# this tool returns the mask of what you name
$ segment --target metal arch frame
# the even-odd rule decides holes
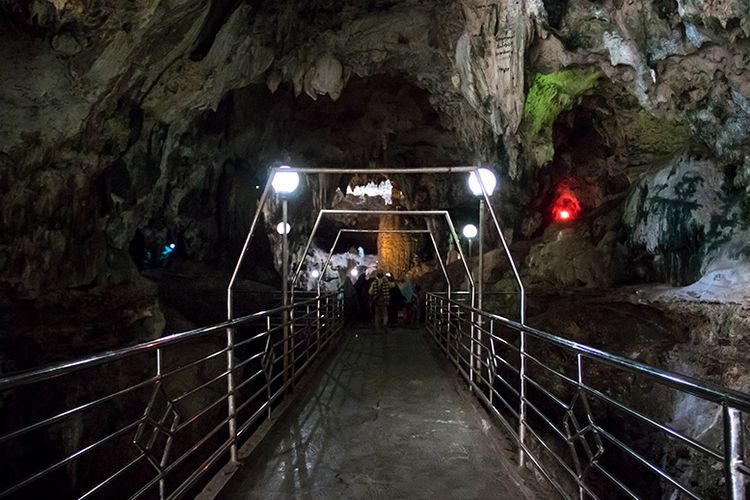
[[[405,175],[426,174],[474,173],[481,189],[484,203],[488,208],[519,291],[519,319],[521,325],[525,325],[526,313],[526,304],[525,289],[504,235],[497,216],[491,203],[489,195],[479,172],[479,166],[463,166],[459,167],[395,168],[388,169],[354,168],[285,168],[285,172],[303,174],[401,174]],[[269,170],[269,175],[249,230],[227,288],[227,319],[231,320],[234,316],[233,305],[233,288],[246,253],[271,189],[272,180],[281,167],[275,167]],[[463,253],[462,246],[447,211],[411,211],[418,213],[445,215],[470,280],[472,309],[476,304],[475,285]],[[525,362],[526,338],[525,331],[521,331],[520,350],[521,393],[525,395],[526,391],[525,374]],[[228,376],[228,402],[230,419],[234,414],[234,380]],[[524,398],[520,411],[519,435],[522,444],[525,440],[525,425],[526,408]],[[232,364],[234,338],[234,328],[227,328],[228,364]],[[313,233],[317,230],[323,212],[336,213],[336,210],[320,209]],[[480,310],[482,305],[483,285],[483,269],[479,270],[480,291]],[[283,278],[285,289],[288,282],[288,262],[283,263]],[[519,464],[524,465],[524,446],[519,446]],[[393,214],[397,211],[360,211],[374,215],[378,213]],[[237,463],[236,446],[232,450],[232,462]],[[311,244],[310,238],[303,255],[306,256]],[[302,261],[295,274],[294,283],[301,269]],[[294,286],[290,290],[293,298]],[[478,333],[481,339],[481,326]],[[475,370],[471,370],[472,379]],[[288,299],[285,292],[284,300]],[[481,228],[483,221],[479,220]],[[472,325],[472,339],[474,332]]]
[[[359,210],[351,209],[347,210],[333,209],[321,209],[318,214],[316,221],[311,231],[304,251],[302,255],[306,256],[311,248],[313,240],[316,234],[324,215],[390,215],[397,214],[428,217],[433,216],[443,216],[455,241],[458,242],[457,246],[462,264],[469,281],[470,304],[472,308],[476,306],[476,286],[457,234],[451,216],[447,210],[404,210],[400,211],[388,210]],[[291,282],[290,291],[292,298],[291,302],[294,302],[293,296],[294,296],[295,285],[301,273],[304,262],[304,257],[298,265],[293,278]],[[471,336],[472,340],[470,346],[473,353],[478,347],[478,342],[475,338],[475,330],[473,324],[471,327]],[[475,370],[471,370],[469,374],[473,382],[475,375]],[[475,314],[471,311],[472,322]],[[478,365],[474,368],[478,369]]]
[[[369,168],[288,168],[283,170],[287,172],[295,172],[301,174],[399,174],[405,175],[416,174],[436,174],[475,173],[482,191],[483,196],[498,234],[505,254],[509,262],[514,278],[519,290],[520,323],[525,324],[526,301],[525,289],[501,228],[498,218],[490,201],[489,195],[478,172],[479,166],[456,166],[454,167],[431,167],[375,169]],[[232,319],[234,315],[233,306],[233,289],[241,266],[245,257],[267,199],[271,189],[271,184],[273,177],[280,167],[274,167],[269,170],[269,175],[247,235],[227,288],[227,318]],[[460,242],[456,237],[457,246],[463,255]]]
[[[428,229],[340,229],[329,252],[325,263],[320,272],[320,278],[318,278],[316,286],[318,295],[321,293],[321,280],[328,268],[335,249],[342,233],[350,233],[405,234],[428,234],[430,238],[446,282],[447,290],[449,297],[451,293],[451,282],[441,255],[432,231]]]
[[[349,210],[321,209],[315,223],[310,233],[303,255],[307,255],[312,245],[312,242],[316,234],[322,220],[325,215],[386,215],[399,214],[428,217],[429,216],[444,216],[453,237],[457,239],[457,234],[449,213],[445,210],[407,210],[403,211],[383,210]],[[434,237],[430,230],[351,230],[341,229],[337,235],[334,245],[338,242],[341,232],[407,232],[411,231],[416,232],[426,232],[430,235],[436,250],[437,246]],[[469,279],[470,287],[470,292],[472,296],[472,304],[474,304],[475,283],[472,277],[462,249],[460,245],[458,245],[459,254],[466,274]],[[299,264],[292,279],[290,286],[291,293],[294,293],[295,286],[300,276],[304,262],[303,258]],[[444,264],[440,258],[441,268]],[[439,249],[436,254],[440,257]],[[329,253],[329,262],[331,253]]]

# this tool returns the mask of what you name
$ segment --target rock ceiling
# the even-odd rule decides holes
[[[538,233],[545,207],[560,181],[585,186],[578,195],[593,209],[622,193],[645,174],[686,153],[680,164],[703,165],[722,176],[731,169],[732,196],[741,196],[750,182],[750,79],[748,73],[750,18],[745,0],[715,1],[456,0],[240,1],[174,0],[122,2],[111,0],[2,0],[0,98],[0,191],[2,195],[0,259],[4,282],[23,296],[36,296],[43,287],[76,287],[112,279],[137,229],[153,240],[178,232],[194,258],[212,257],[217,240],[232,239],[246,221],[228,213],[253,205],[252,196],[237,192],[238,179],[256,183],[255,175],[277,160],[311,164],[342,162],[353,156],[364,164],[488,162],[508,181],[496,201],[506,217],[518,217],[518,235]],[[320,186],[310,202],[319,206],[331,186]],[[339,123],[358,131],[342,142]],[[651,233],[645,240],[649,251],[659,251]],[[313,118],[328,112],[324,127]],[[409,156],[419,144],[423,153]]]

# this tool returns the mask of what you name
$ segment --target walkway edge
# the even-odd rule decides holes
[[[246,442],[242,445],[238,451],[239,464],[228,463],[222,467],[206,485],[200,493],[196,495],[195,500],[214,500],[237,472],[242,468],[242,461],[248,458],[263,441],[274,427],[277,421],[282,418],[301,397],[310,386],[316,382],[323,375],[323,371],[316,369],[331,363],[347,339],[344,332],[340,331],[336,334],[337,338],[325,357],[318,359],[308,367],[308,376],[303,376],[301,383],[296,384],[293,394],[284,400],[277,408],[272,411],[270,419],[264,421]]]

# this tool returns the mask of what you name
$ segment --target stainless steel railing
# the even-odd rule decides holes
[[[750,395],[714,386],[686,376],[666,371],[573,342],[481,310],[439,294],[428,294],[426,298],[426,326],[433,338],[469,384],[470,388],[507,430],[519,447],[520,453],[530,460],[561,496],[568,498],[729,498],[736,500],[747,498],[750,469],[744,453],[748,420],[743,418],[750,410]],[[672,418],[678,412],[681,419]]]
[[[321,357],[343,326],[343,304],[336,294],[329,294],[206,327],[164,337],[153,341],[0,379],[0,453],[4,459],[0,478],[0,498],[174,498],[197,491],[201,477],[221,466],[229,453],[256,431],[315,360]]]

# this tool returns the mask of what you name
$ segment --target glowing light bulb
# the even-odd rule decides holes
[[[462,232],[465,238],[471,239],[477,236],[478,232],[478,230],[476,226],[472,224],[468,224],[463,228]]]
[[[354,268],[353,268],[350,273],[351,276],[355,278],[359,275],[359,273],[358,269]]]
[[[272,181],[272,186],[276,193],[283,194],[289,194],[294,192],[297,188],[299,184],[299,174],[295,172],[285,172],[281,170],[275,172]],[[290,169],[290,166],[281,166],[280,169]]]
[[[570,219],[570,212],[567,210],[561,210],[559,213],[559,218],[563,220],[567,220]]]
[[[169,246],[169,248],[174,249],[176,248],[176,244],[174,243],[170,243]]]
[[[318,279],[320,276],[320,271],[319,271],[316,269],[311,272],[311,277],[314,279]]]
[[[281,235],[290,233],[291,227],[288,223],[280,222],[276,227],[276,229],[277,233]]]
[[[492,195],[495,189],[497,182],[496,178],[493,172],[486,168],[481,168],[476,171],[471,172],[469,176],[468,183],[470,190],[475,196],[479,196],[483,194],[482,190],[482,186],[483,185],[485,189],[488,195]],[[477,179],[477,171],[479,175]],[[482,184],[480,184],[480,178]]]

